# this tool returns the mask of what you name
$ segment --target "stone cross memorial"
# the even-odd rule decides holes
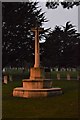
[[[32,31],[35,32],[35,62],[34,67],[37,67],[35,68],[40,67],[40,59],[39,46],[39,32],[43,31],[45,29],[41,28],[35,27],[37,28],[33,28]]]
[[[43,76],[44,71],[40,66],[40,54],[39,41],[39,33],[45,29],[41,28],[36,27],[31,29],[34,33],[35,31],[35,62],[34,67],[30,69],[30,79],[35,79],[44,77]]]
[[[40,67],[40,56],[39,51],[40,53],[39,48],[39,34],[42,30],[43,32],[43,28],[36,27],[31,30],[34,32],[35,32],[35,62],[34,67],[30,68],[30,77],[29,79],[25,79],[21,82],[23,82],[23,87],[14,88],[13,91],[13,96],[20,97],[30,98],[35,97],[42,97],[53,96],[57,94],[58,96],[58,94],[62,94],[62,89],[60,88],[56,88],[52,87],[52,80],[50,79],[46,79],[45,76],[45,72],[44,68]]]

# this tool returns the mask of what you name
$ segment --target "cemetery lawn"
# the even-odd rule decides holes
[[[53,80],[53,86],[61,87],[63,90],[63,94],[58,96],[49,97],[43,98],[27,98],[29,99],[23,98],[13,97],[12,94],[13,88],[17,87],[22,86],[22,82],[21,80],[19,81],[14,81],[10,82],[7,84],[3,84],[2,89],[2,115],[3,119],[8,118],[25,118],[23,119],[30,118],[34,119],[37,118],[79,118],[79,113],[78,109],[79,105],[79,95],[78,95],[80,91],[79,92],[79,87],[80,81],[78,80],[69,80],[71,81],[65,80]]]

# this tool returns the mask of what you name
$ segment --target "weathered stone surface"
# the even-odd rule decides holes
[[[34,68],[30,68],[30,79],[32,80],[36,79],[34,80],[38,79],[42,79],[45,78],[44,73],[44,69],[39,67],[38,68],[32,67]]]
[[[52,88],[52,80],[48,79],[40,79],[34,80],[36,79],[32,80],[28,79],[24,79],[23,82],[23,87],[14,88],[13,92],[13,96],[22,97],[28,98],[35,97],[44,97],[51,96],[55,95],[62,94],[62,89],[60,88]]]
[[[56,88],[42,89],[26,89],[22,87],[23,88],[15,88],[13,92],[13,96],[21,97],[28,98],[41,97],[46,97],[51,96],[58,95],[62,94],[62,89],[60,88]]]
[[[26,79],[24,80],[23,81],[23,88],[32,89],[37,89],[50,88],[52,87],[52,80],[48,79],[43,80],[45,79],[39,79],[35,80],[34,78],[34,80]]]

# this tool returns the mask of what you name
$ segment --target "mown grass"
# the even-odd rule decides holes
[[[53,86],[61,87],[63,90],[63,94],[58,96],[49,97],[43,98],[28,98],[30,99],[14,97],[12,95],[13,88],[17,87],[22,86],[22,81],[14,81],[10,82],[7,84],[3,84],[2,93],[2,114],[3,118],[26,118],[24,119],[31,118],[49,118],[79,118],[79,111],[78,106],[79,108],[78,93],[80,92],[79,89],[79,84],[80,84],[78,80],[73,80],[69,81],[65,80],[53,80]]]

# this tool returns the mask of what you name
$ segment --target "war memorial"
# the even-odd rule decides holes
[[[40,52],[39,48],[40,50],[39,45],[39,35],[40,31],[43,31],[43,28],[40,28],[36,27],[31,30],[34,32],[35,32],[35,62],[34,67],[30,68],[30,75],[29,79],[26,79],[22,80],[23,84],[23,87],[20,87],[14,88],[13,92],[13,96],[18,97],[32,98],[33,97],[42,97],[53,96],[57,94],[58,96],[58,94],[62,94],[62,90],[63,89],[59,88],[52,87],[52,80],[50,79],[46,79],[45,76],[45,72],[44,68],[40,66],[40,56],[39,52]]]

